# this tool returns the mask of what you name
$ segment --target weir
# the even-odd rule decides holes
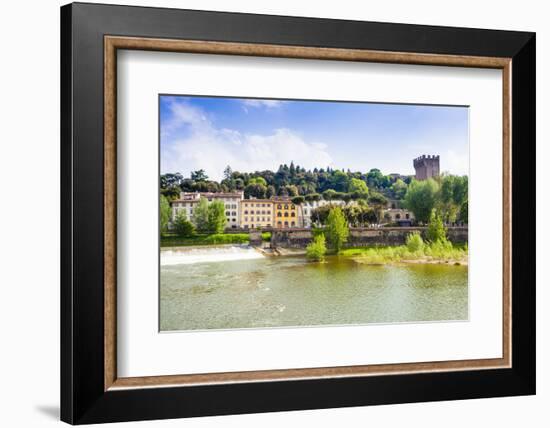
[[[161,250],[160,257],[160,262],[161,266],[215,262],[260,259],[266,257],[255,249],[248,246],[232,246],[207,247],[197,248],[198,247],[165,250]]]

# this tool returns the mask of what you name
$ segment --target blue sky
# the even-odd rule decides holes
[[[377,167],[384,173],[414,174],[413,159],[421,154],[439,154],[441,170],[456,174],[468,174],[468,108],[462,107],[311,101],[273,100],[213,97],[164,96],[160,96],[161,173],[179,172],[188,177],[191,170],[204,169],[211,179],[220,180],[225,166],[230,165],[233,170],[247,172],[266,169],[276,170],[281,163],[294,163],[306,168],[323,167],[341,168],[364,172]]]

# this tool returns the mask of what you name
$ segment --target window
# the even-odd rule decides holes
[[[280,209],[278,210],[282,209],[282,205],[280,204],[278,204],[277,209]]]
[[[401,220],[401,215],[400,214],[396,214],[395,218],[399,220],[400,218]]]
[[[271,223],[270,225],[268,222],[267,227],[271,227]]]
[[[408,213],[405,215],[406,219],[410,219],[410,215]]]
[[[230,212],[228,211],[225,212],[226,217],[229,217],[230,216]]]
[[[232,213],[232,216],[236,216],[237,214],[234,210]]]
[[[278,221],[277,224],[278,227],[281,227],[282,225],[281,221]]]
[[[245,210],[244,213],[246,215],[248,215],[248,210]]]
[[[262,217],[262,222],[265,222],[265,217]]]
[[[236,222],[236,219],[234,218],[233,217],[232,222]]]
[[[251,226],[251,228],[254,228],[255,227],[253,223]]]
[[[254,214],[255,213],[253,209],[252,211],[251,209],[250,214]]]
[[[288,212],[284,212],[284,217],[288,217],[289,215],[289,213]]]
[[[292,212],[291,215],[291,217],[295,217],[295,212]]]
[[[285,227],[288,227],[288,221],[285,221],[284,224]]]
[[[258,222],[260,222],[260,217],[257,217],[256,220]]]
[[[277,212],[277,217],[282,217],[282,213],[281,212]]]
[[[292,220],[291,226],[294,227],[295,226],[295,222],[293,221]]]
[[[288,210],[289,208],[288,204],[287,206],[286,204],[284,207],[285,210]]]
[[[248,221],[248,217],[245,217],[244,220],[246,223]]]
[[[225,208],[228,209],[232,208],[231,207],[230,204],[225,204]]]
[[[244,227],[246,230],[247,228],[248,230],[249,226],[245,224]]]

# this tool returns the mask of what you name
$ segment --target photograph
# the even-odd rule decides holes
[[[159,198],[160,272],[160,332],[227,329],[359,325],[380,323],[468,321],[468,184],[469,110],[467,106],[423,105],[358,102],[221,97],[161,94],[159,98],[160,190]]]

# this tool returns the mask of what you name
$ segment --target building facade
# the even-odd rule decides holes
[[[301,227],[299,219],[299,210],[297,205],[293,204],[290,198],[282,197],[276,197],[272,199],[274,207],[273,227],[278,228],[284,228]]]
[[[174,220],[177,213],[183,210],[190,221],[193,221],[193,212],[201,198],[201,197],[206,199],[210,202],[218,200],[224,204],[226,219],[227,217],[226,229],[235,229],[240,227],[240,203],[244,196],[243,191],[239,192],[228,193],[190,192],[180,192],[180,198],[171,202],[172,212],[172,220]]]
[[[384,211],[384,219],[388,221],[393,223],[397,223],[401,226],[412,226],[414,219],[414,214],[406,209],[398,208],[389,208]]]
[[[269,199],[243,199],[240,203],[240,227],[246,229],[267,228],[271,228],[273,225],[273,201]]]
[[[430,178],[436,177],[440,175],[440,170],[439,155],[423,155],[413,160],[413,164],[415,169],[415,176],[416,180],[426,180]]]
[[[342,200],[334,200],[330,201],[322,200],[317,201],[305,201],[301,206],[301,223],[304,227],[308,228],[312,227],[313,223],[311,217],[313,210],[320,207],[327,205],[333,205],[342,207],[346,205],[346,202]]]
[[[174,221],[176,217],[179,212],[184,212],[188,220],[192,221],[194,209],[201,198],[199,193],[189,193],[181,192],[179,199],[171,201],[172,216],[170,220]]]
[[[237,192],[225,193],[202,193],[201,196],[206,198],[210,202],[218,200],[224,204],[226,219],[227,217],[226,229],[234,229],[239,228],[241,223],[240,216],[240,204],[244,197],[244,193],[241,191]]]

